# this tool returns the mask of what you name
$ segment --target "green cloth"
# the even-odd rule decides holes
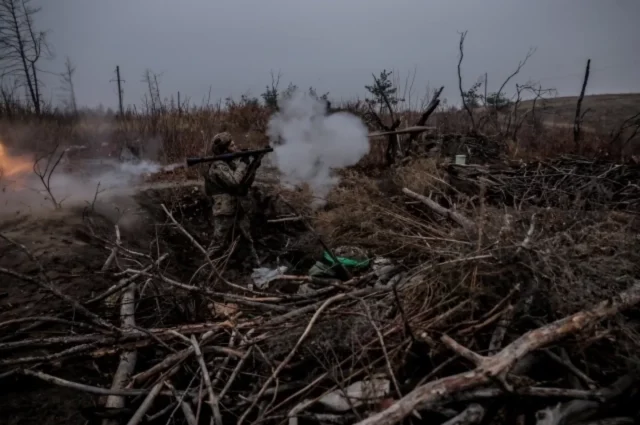
[[[361,260],[361,261],[345,257],[336,256],[337,260],[344,266],[350,268],[366,268],[369,264],[370,259]],[[324,251],[323,258],[332,265],[336,265],[333,259],[328,251]]]
[[[337,277],[337,265],[328,251],[324,251],[322,260],[316,262],[310,269],[308,273],[309,276],[318,277]],[[363,269],[369,266],[370,260],[368,259],[360,260],[344,257],[336,256],[339,263],[349,270],[356,270]]]

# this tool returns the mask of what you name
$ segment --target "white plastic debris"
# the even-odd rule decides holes
[[[390,380],[381,378],[374,378],[369,380],[358,381],[350,385],[343,390],[339,389],[329,393],[320,398],[317,402],[321,404],[325,407],[335,412],[345,412],[351,409],[362,405],[374,403],[386,397],[390,392]],[[298,420],[297,415],[305,409],[314,404],[314,400],[305,400],[293,408],[289,413],[289,425],[298,425]]]
[[[390,381],[387,379],[374,379],[370,380],[365,380],[356,382],[347,387],[344,391],[340,389],[327,394],[317,402],[332,410],[338,412],[342,412],[350,410],[352,406],[357,407],[366,403],[370,403],[383,398],[389,394],[390,388]]]
[[[251,277],[253,282],[258,289],[263,289],[267,287],[269,283],[285,273],[289,268],[286,266],[281,266],[276,268],[272,268],[262,267],[254,269]]]

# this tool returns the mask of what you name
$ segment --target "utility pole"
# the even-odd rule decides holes
[[[123,100],[123,96],[122,83],[126,81],[121,79],[119,66],[116,66],[116,80],[110,80],[110,82],[112,82],[116,81],[117,83],[118,90],[119,108],[119,113],[120,117],[124,117]]]

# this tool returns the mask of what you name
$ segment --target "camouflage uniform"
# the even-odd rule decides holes
[[[234,226],[248,243],[254,264],[259,264],[259,260],[250,231],[250,217],[249,213],[251,209],[250,201],[246,193],[242,193],[240,185],[247,171],[248,165],[246,160],[237,159],[229,161],[216,161],[211,164],[205,176],[205,191],[212,200],[212,212],[214,224],[214,233],[208,251],[210,256],[219,254],[235,236],[233,234]],[[233,142],[231,135],[225,132],[215,136],[213,142],[213,154],[217,155],[227,152],[226,148]],[[252,177],[247,183],[247,188],[254,182]]]

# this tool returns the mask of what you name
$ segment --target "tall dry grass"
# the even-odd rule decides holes
[[[10,147],[29,151],[48,148],[58,143],[65,145],[86,145],[91,152],[114,155],[125,145],[137,146],[151,158],[166,163],[181,161],[184,157],[203,154],[207,142],[219,131],[230,131],[240,146],[255,148],[269,144],[265,131],[272,111],[254,99],[244,97],[237,101],[230,99],[223,103],[186,108],[171,104],[149,111],[128,110],[122,117],[83,111],[78,117],[49,111],[38,119],[26,112],[18,116],[0,117],[0,140]],[[477,131],[502,142],[508,147],[508,155],[514,159],[548,158],[577,152],[590,157],[611,157],[617,159],[627,158],[638,153],[637,143],[630,143],[625,146],[611,142],[611,129],[585,132],[579,145],[574,144],[571,126],[549,127],[533,119],[524,120],[517,133],[503,125],[497,127],[491,118],[480,109],[476,114]],[[437,133],[468,133],[472,127],[468,114],[444,102],[430,118],[427,125],[435,128]],[[371,150],[355,168],[384,166],[387,138],[370,138]],[[364,118],[367,108],[362,101],[349,101],[331,106],[334,111],[348,111]],[[404,127],[413,125],[421,111],[404,108],[395,112]],[[385,122],[390,122],[390,117],[382,113],[380,118]],[[378,130],[369,125],[371,131]]]

